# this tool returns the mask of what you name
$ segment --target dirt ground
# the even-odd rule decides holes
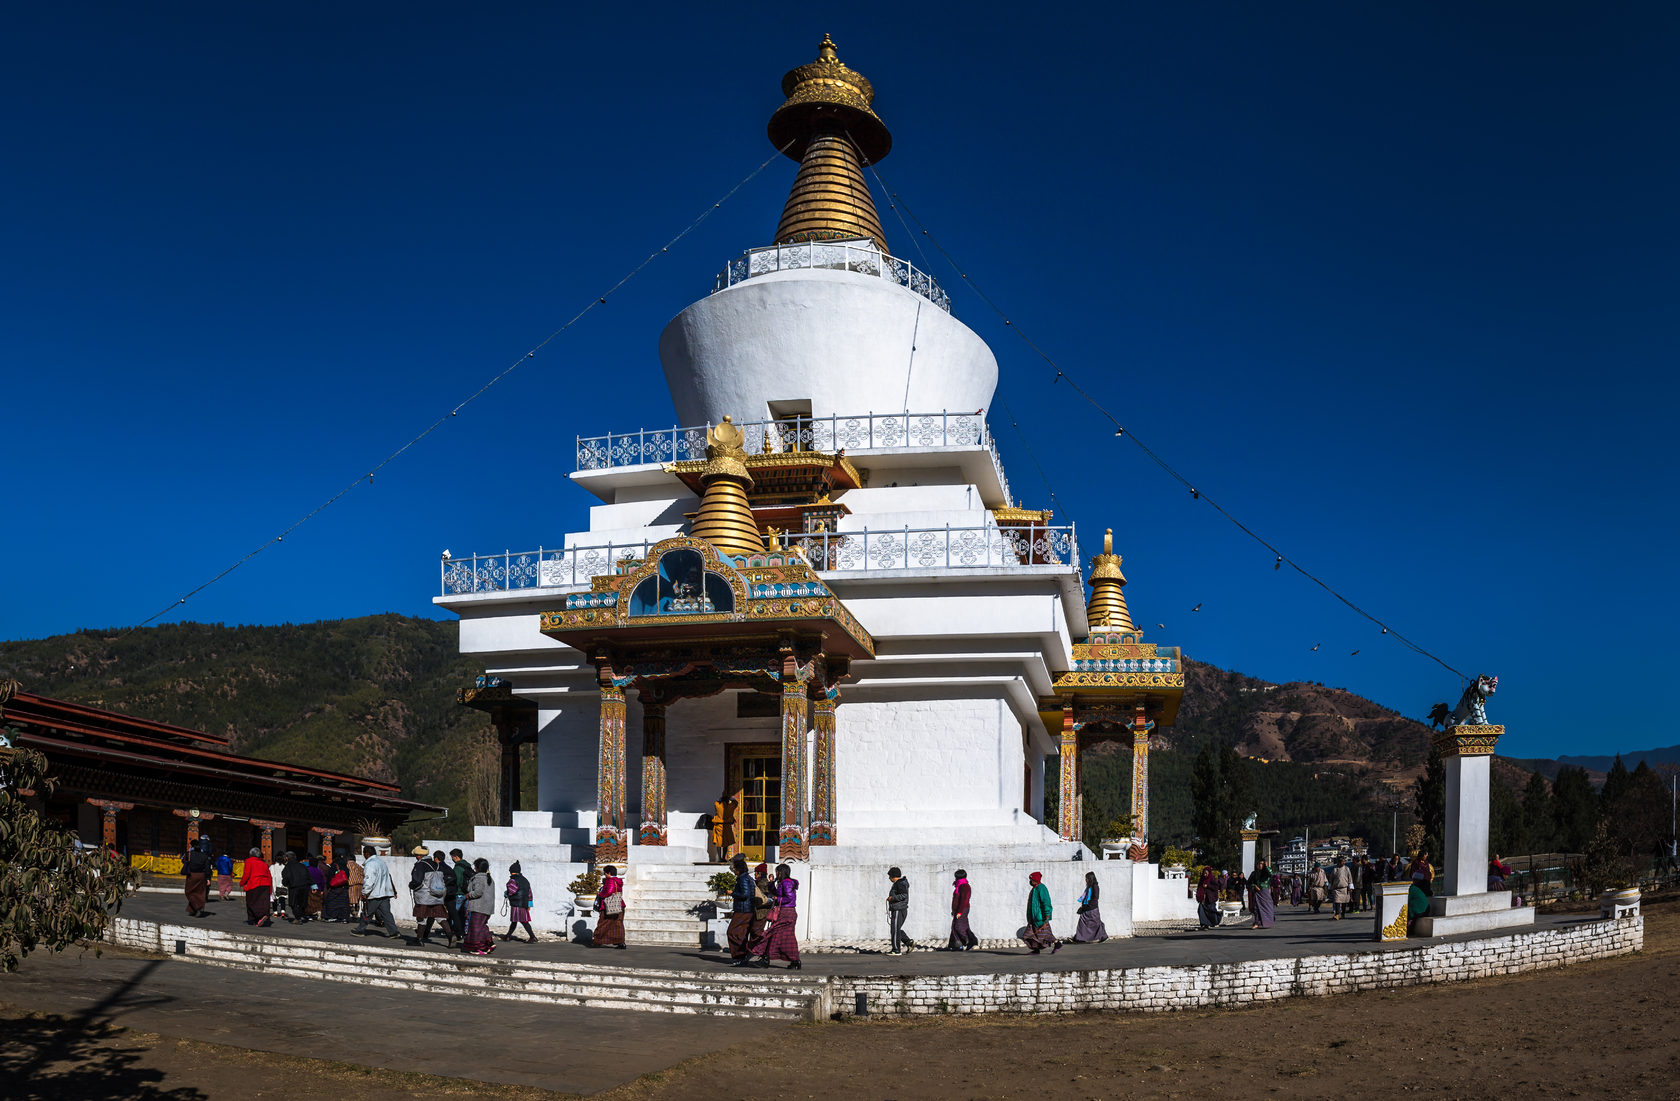
[[[1680,903],[1646,907],[1646,949],[1632,956],[1515,977],[1324,999],[1301,999],[1249,1010],[1175,1014],[845,1022],[792,1027],[772,1046],[725,1048],[600,1096],[616,1101],[712,1098],[1039,1099],[1337,1097],[1366,1092],[1482,1098],[1544,1097],[1680,1098]],[[560,1094],[317,1062],[95,1026],[78,1034],[61,1019],[0,1013],[0,1095],[10,1098],[199,1099],[285,1097],[291,1101],[444,1097],[536,1099]],[[495,1037],[485,1037],[485,1058],[494,1060]],[[557,1055],[578,1037],[557,1038]]]

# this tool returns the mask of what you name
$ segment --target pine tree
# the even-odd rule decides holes
[[[1599,817],[1599,800],[1593,791],[1584,769],[1564,765],[1553,782],[1553,793],[1557,827],[1556,839],[1566,852],[1581,853],[1593,842]]]
[[[1556,822],[1551,787],[1542,775],[1535,773],[1530,776],[1522,798],[1522,807],[1525,830],[1525,849],[1531,853],[1552,851],[1555,844]]]
[[[1415,812],[1419,822],[1425,828],[1425,847],[1432,856],[1432,862],[1440,866],[1445,859],[1444,846],[1446,815],[1446,773],[1444,761],[1438,749],[1432,747],[1426,762],[1425,775],[1417,780],[1414,789]]]

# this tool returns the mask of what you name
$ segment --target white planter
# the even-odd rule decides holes
[[[1605,918],[1620,918],[1625,916],[1636,915],[1640,912],[1641,893],[1638,887],[1606,890],[1600,898],[1601,916]]]

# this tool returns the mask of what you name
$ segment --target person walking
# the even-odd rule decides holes
[[[1027,903],[1027,931],[1022,938],[1033,954],[1039,954],[1043,948],[1050,947],[1052,955],[1059,951],[1060,945],[1051,928],[1053,906],[1049,891],[1042,883],[1042,873],[1035,871],[1029,875],[1029,895]]]
[[[1251,929],[1264,929],[1271,928],[1275,921],[1275,900],[1272,889],[1273,876],[1266,859],[1260,859],[1249,878],[1250,892],[1249,906],[1254,919]]]
[[[775,903],[776,893],[775,881],[770,877],[768,864],[761,862],[753,868],[754,904],[755,908],[753,934],[748,944],[756,945],[766,936],[770,922],[770,915]]]
[[[509,866],[509,879],[504,890],[504,897],[508,900],[510,924],[508,931],[500,938],[505,941],[511,939],[517,927],[523,926],[529,943],[535,943],[537,939],[531,925],[530,910],[533,904],[533,895],[529,881],[522,875],[520,862],[516,861]]]
[[[473,874],[468,881],[464,897],[465,930],[461,942],[462,950],[478,956],[490,955],[496,945],[488,924],[496,906],[496,892],[488,861],[478,857],[471,866]]]
[[[1087,872],[1085,878],[1085,888],[1080,897],[1077,908],[1079,920],[1073,941],[1081,943],[1098,943],[1109,939],[1101,916],[1099,906],[1100,888],[1097,876],[1094,872]]]
[[[1432,896],[1433,890],[1433,878],[1434,870],[1429,862],[1427,850],[1420,850],[1413,859],[1406,870],[1406,877],[1416,886],[1420,888],[1426,898]]]
[[[951,905],[951,929],[947,945],[947,951],[968,951],[978,946],[978,939],[970,929],[969,918],[972,896],[971,886],[965,870],[959,869],[955,872]]]
[[[1199,925],[1203,929],[1218,927],[1222,920],[1222,914],[1218,907],[1219,898],[1218,877],[1211,866],[1206,866],[1203,870],[1195,892]]]
[[[328,882],[321,858],[304,856],[301,861],[311,881],[311,888],[306,900],[306,917],[319,920],[323,916],[325,894]]]
[[[1292,906],[1298,907],[1302,904],[1303,894],[1303,877],[1298,874],[1290,874],[1289,879],[1289,892]]]
[[[287,921],[292,924],[302,924],[308,921],[308,900],[313,885],[307,869],[292,851],[287,851],[282,859],[284,865],[282,883],[287,893]]]
[[[1376,863],[1368,856],[1361,860],[1359,887],[1360,885],[1360,907],[1362,911],[1369,910],[1373,907],[1379,873]]]
[[[757,937],[754,918],[757,909],[755,883],[744,856],[737,854],[730,863],[735,876],[735,883],[731,895],[731,910],[727,939],[733,966],[745,966],[751,957],[750,946]]]
[[[903,924],[907,917],[909,893],[909,885],[900,868],[895,866],[887,870],[891,885],[886,900],[890,937],[890,954],[898,955],[903,951],[913,951],[916,946],[913,940],[903,932]]]
[[[418,943],[424,945],[429,944],[434,921],[442,920],[447,937],[447,947],[454,948],[456,941],[446,905],[447,893],[452,876],[441,851],[427,855],[424,846],[417,846],[415,852],[418,858],[411,873],[409,888],[413,895],[413,905],[417,926],[416,932]]]
[[[363,903],[359,923],[353,934],[365,936],[369,920],[377,921],[385,928],[385,937],[396,938],[401,935],[393,915],[391,907],[396,891],[389,867],[372,846],[363,846],[364,864],[363,871]]]
[[[453,891],[447,899],[451,925],[457,938],[464,937],[466,924],[466,902],[468,885],[474,873],[474,866],[465,860],[461,849],[454,849],[449,852],[451,864],[450,870]]]
[[[1353,878],[1351,870],[1347,867],[1344,856],[1336,855],[1330,879],[1331,896],[1333,907],[1333,920],[1340,920],[1350,912],[1353,895]]]
[[[207,839],[196,839],[188,848],[182,859],[182,872],[185,878],[184,890],[188,915],[196,918],[204,914],[207,900],[209,877],[213,864],[209,852]]]
[[[604,879],[596,900],[596,909],[599,915],[590,947],[600,948],[607,947],[625,948],[624,919],[626,904],[623,879],[619,877],[615,866],[608,865],[604,870]]]
[[[1328,877],[1323,867],[1315,863],[1308,878],[1308,889],[1307,893],[1308,903],[1313,914],[1319,914],[1323,903],[1327,900],[1329,889]]]
[[[260,848],[252,848],[249,855],[242,865],[240,885],[244,895],[247,912],[246,924],[264,928],[271,927],[270,904],[273,882],[268,865],[262,860]]]
[[[768,967],[771,959],[788,960],[790,970],[801,969],[796,933],[798,880],[792,877],[790,865],[784,864],[777,865],[773,904],[770,910],[767,932],[755,948],[755,954],[760,957],[757,966]]]
[[[330,923],[348,923],[350,916],[350,901],[349,878],[344,857],[335,851],[322,870],[326,885],[323,895],[323,920]]]
[[[366,871],[353,852],[347,853],[343,862],[347,873],[350,917],[355,918],[359,917]]]
[[[283,853],[276,856],[273,863],[269,865],[270,877],[273,887],[270,900],[271,915],[289,919],[287,900],[288,893],[284,879],[285,866]]]
[[[234,863],[230,854],[224,850],[215,858],[215,865],[217,876],[217,885],[219,901],[225,902],[229,900],[233,887],[233,871]]]

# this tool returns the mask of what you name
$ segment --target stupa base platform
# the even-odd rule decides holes
[[[1418,917],[1415,930],[1419,936],[1446,936],[1534,926],[1537,914],[1533,907],[1515,907],[1511,892],[1483,892],[1477,894],[1453,896],[1449,895],[1435,896],[1431,900],[1429,913]]]

